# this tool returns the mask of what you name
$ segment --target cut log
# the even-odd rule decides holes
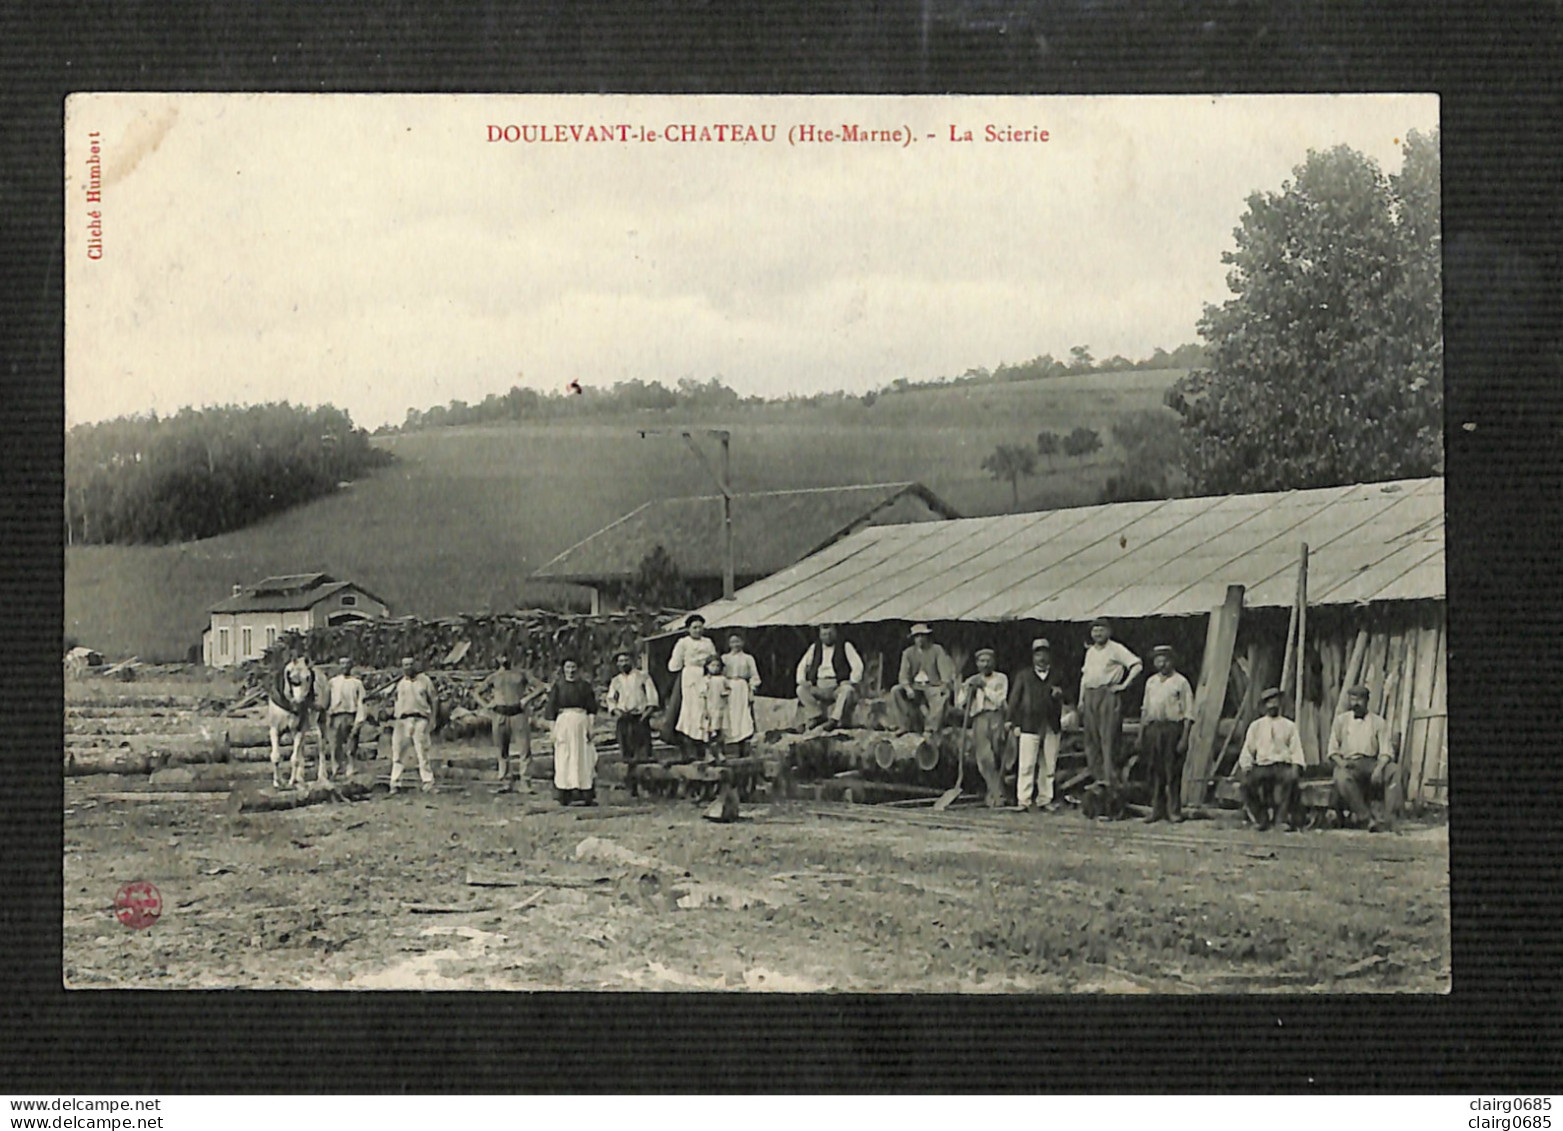
[[[1243,603],[1244,588],[1238,585],[1228,586],[1225,601],[1210,614],[1207,629],[1207,637],[1195,701],[1195,720],[1191,731],[1182,784],[1182,796],[1185,804],[1195,805],[1203,802],[1225,696]]]
[[[64,753],[64,774],[71,777],[104,774],[148,774],[162,766],[165,760],[156,755],[119,749],[107,750],[82,750],[66,749]]]
[[[325,785],[312,785],[303,790],[284,789],[278,790],[269,786],[247,783],[233,789],[228,798],[227,811],[231,816],[241,813],[288,810],[335,800],[353,800],[366,797],[373,791],[373,785],[367,781],[349,780]]]

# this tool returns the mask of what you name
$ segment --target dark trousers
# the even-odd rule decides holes
[[[505,714],[496,710],[493,718],[492,733],[498,761],[498,775],[503,778],[509,778],[509,755],[512,739],[516,741],[518,755],[523,764],[523,772],[531,760],[531,742],[529,718],[524,711],[513,714]]]
[[[1369,801],[1375,791],[1372,781],[1372,776],[1377,766],[1377,759],[1359,756],[1347,759],[1344,765],[1335,766],[1332,776],[1332,782],[1338,800],[1345,802],[1359,822],[1368,822],[1372,820],[1372,813]],[[1394,768],[1392,763],[1385,771]]]
[[[1148,762],[1150,783],[1152,792],[1152,815],[1181,817],[1181,783],[1186,753],[1178,753],[1184,723],[1172,721],[1152,721],[1144,724],[1140,741],[1142,756]]]
[[[1242,788],[1245,806],[1255,818],[1261,830],[1283,823],[1293,824],[1300,773],[1298,767],[1291,763],[1270,763],[1251,767],[1244,776]]]
[[[1117,754],[1122,728],[1122,707],[1120,695],[1104,687],[1082,690],[1079,707],[1079,716],[1083,728],[1087,768],[1097,782],[1117,784]]]
[[[651,760],[652,754],[652,732],[649,722],[639,715],[621,714],[616,721],[615,728],[621,756],[625,763],[633,763]]]

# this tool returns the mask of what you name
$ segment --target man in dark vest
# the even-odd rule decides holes
[[[798,666],[796,677],[798,699],[804,711],[806,724],[810,728],[823,724],[826,729],[847,725],[852,707],[856,701],[864,670],[862,659],[852,644],[840,640],[835,624],[820,625],[818,640],[807,649]]]
[[[1032,641],[1032,663],[1013,676],[1007,708],[1009,726],[1019,732],[1018,749],[1017,808],[1030,811],[1039,806],[1045,812],[1056,812],[1059,807],[1054,798],[1054,781],[1061,736],[1062,693],[1051,666],[1051,645],[1046,638],[1038,638]]]

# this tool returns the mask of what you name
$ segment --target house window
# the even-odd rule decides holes
[[[226,627],[218,630],[218,654],[226,657],[229,653],[229,631]]]
[[[266,645],[269,648],[275,644],[277,636],[277,629],[273,626],[266,627]]]
[[[340,604],[344,607],[353,607],[357,605],[356,595],[346,594],[341,597]]]
[[[252,628],[246,627],[241,630],[242,655],[247,657],[251,655],[253,650]]]

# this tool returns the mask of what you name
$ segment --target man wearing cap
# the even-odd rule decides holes
[[[972,729],[977,763],[987,787],[986,803],[989,808],[1000,808],[1004,802],[1002,765],[1006,734],[1005,713],[1009,694],[1008,679],[1002,672],[996,671],[996,652],[990,648],[981,648],[976,653],[977,672],[960,686],[956,704],[965,709]]]
[[[351,658],[344,656],[339,660],[341,671],[329,680],[327,694],[327,739],[332,774],[339,771],[346,776],[354,775],[354,763],[358,742],[358,728],[367,718],[367,697],[363,682],[354,675]]]
[[[1111,625],[1105,618],[1097,617],[1090,626],[1091,641],[1086,647],[1082,668],[1079,713],[1084,732],[1087,767],[1096,782],[1117,786],[1117,752],[1121,734],[1123,711],[1121,696],[1142,670],[1142,660],[1122,644],[1112,639]]]
[[[1153,648],[1152,663],[1155,670],[1146,680],[1141,715],[1140,748],[1142,757],[1147,761],[1152,792],[1152,806],[1145,822],[1152,823],[1166,818],[1177,824],[1183,820],[1181,809],[1181,785],[1189,735],[1194,718],[1194,692],[1185,676],[1176,670],[1176,656],[1171,646],[1163,644]]]
[[[833,623],[819,626],[818,640],[807,649],[796,670],[797,695],[809,727],[823,724],[827,730],[847,724],[864,672],[863,661],[855,648],[848,642],[839,640],[837,628]]]
[[[635,657],[627,650],[620,650],[615,657],[618,671],[610,683],[604,703],[609,715],[615,718],[616,734],[622,759],[628,765],[651,761],[652,753],[652,735],[649,718],[659,705],[658,693],[648,674],[635,666]],[[631,796],[639,795],[636,779],[632,774],[629,778]]]
[[[1348,689],[1348,711],[1337,716],[1332,724],[1327,757],[1334,767],[1332,778],[1337,809],[1342,801],[1350,808],[1359,824],[1365,824],[1370,832],[1378,832],[1381,826],[1373,816],[1368,800],[1370,790],[1376,786],[1382,788],[1395,757],[1387,721],[1381,716],[1368,712],[1369,688],[1359,684]]]
[[[912,644],[902,652],[897,684],[892,688],[891,702],[899,733],[918,732],[933,733],[943,725],[947,706],[953,694],[958,677],[956,666],[942,646],[933,642],[931,630],[925,623],[916,623],[911,628]]]
[[[435,783],[428,756],[429,735],[438,709],[438,695],[431,678],[421,671],[418,661],[409,655],[401,660],[402,676],[395,687],[390,778],[390,789],[393,794],[399,789],[402,772],[402,752],[409,740],[415,749],[422,792],[434,792]]]
[[[1017,808],[1031,811],[1037,804],[1046,812],[1055,812],[1058,806],[1054,799],[1054,779],[1061,735],[1062,689],[1057,685],[1051,666],[1051,645],[1046,638],[1033,639],[1031,664],[1016,673],[1012,680],[1007,703],[1008,726],[1019,731],[1018,751]]]
[[[521,774],[524,780],[531,760],[530,727],[526,706],[528,677],[525,673],[513,670],[510,655],[503,653],[498,658],[498,668],[475,690],[478,701],[486,705],[492,714],[492,736],[497,758],[497,778],[506,789],[511,783],[509,752],[512,739],[516,739],[522,767]]]
[[[1281,690],[1272,686],[1261,693],[1264,713],[1249,726],[1235,770],[1241,777],[1245,810],[1261,832],[1279,823],[1294,828],[1292,813],[1301,768],[1305,763],[1305,756],[1299,733],[1294,722],[1281,715]]]

